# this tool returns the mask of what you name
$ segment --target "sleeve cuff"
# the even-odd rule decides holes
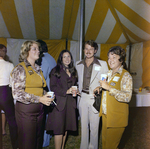
[[[39,98],[39,96],[35,96],[31,99],[31,103],[39,103],[40,96]]]

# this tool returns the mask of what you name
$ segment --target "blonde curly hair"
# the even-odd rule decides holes
[[[19,57],[19,62],[21,62],[25,60],[25,58],[26,60],[29,54],[30,49],[33,44],[37,44],[39,47],[39,51],[41,49],[40,44],[37,42],[32,40],[30,41],[26,41],[22,44]]]

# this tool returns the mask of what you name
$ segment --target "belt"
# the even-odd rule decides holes
[[[89,91],[83,90],[81,91],[84,93],[89,94]]]

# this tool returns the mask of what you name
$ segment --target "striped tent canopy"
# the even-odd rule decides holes
[[[33,39],[58,40],[62,39],[75,40],[79,40],[80,30],[80,0],[0,0],[0,37],[6,38],[25,39]],[[83,28],[84,36],[83,34],[85,40],[94,39],[97,43],[110,44],[120,44],[127,43],[127,44],[140,42],[150,40],[150,0],[84,0],[84,13]]]
[[[7,45],[7,54],[11,62],[15,65],[19,63],[18,59],[22,43],[27,40],[31,40],[42,39],[48,44],[48,51],[55,59],[57,61],[60,51],[66,48],[70,50],[73,56],[74,61],[81,59],[79,54],[81,51],[79,47],[81,25],[81,20],[83,21],[83,40],[94,40],[98,43],[99,49],[96,56],[103,60],[107,61],[107,53],[110,47],[116,45],[120,45],[125,49],[127,54],[126,59],[127,64],[130,65],[130,72],[137,75],[133,75],[134,87],[146,86],[150,86],[150,63],[149,61],[150,53],[150,0],[0,0],[0,43]],[[82,1],[84,3],[83,12],[83,19],[81,19],[81,14],[80,7]]]

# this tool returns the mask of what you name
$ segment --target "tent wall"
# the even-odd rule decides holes
[[[66,40],[44,40],[46,43],[48,47],[48,53],[53,56],[55,60],[57,60],[59,55],[62,50],[66,49]],[[69,41],[68,49],[70,49],[70,43]]]
[[[7,46],[7,39],[5,38],[0,38],[0,43],[6,46]]]
[[[21,46],[26,40],[25,39],[21,39],[5,38],[0,38],[0,43],[5,45],[6,47],[7,45],[7,60],[11,62],[15,65],[17,65],[19,63],[19,59],[18,59],[19,57]],[[47,43],[48,49],[48,53],[52,55],[57,62],[57,60],[59,55],[62,50],[66,49],[66,40],[43,40]],[[79,50],[76,49],[80,49],[78,47],[78,42],[72,41],[68,41],[68,46],[67,46],[68,48],[71,52],[75,61],[79,59],[78,58]],[[71,48],[70,46],[71,43]]]
[[[143,42],[134,44],[132,45],[131,54],[130,71],[132,75],[133,73],[133,78],[134,88],[139,88],[140,86],[144,87],[146,86],[150,86],[150,65],[149,61],[150,53],[150,41],[146,41],[148,42]],[[7,46],[7,60],[11,61],[14,65],[17,65],[19,62],[18,58],[20,53],[20,49],[23,42],[27,40],[22,39],[2,38],[0,38],[0,43],[1,43]],[[59,54],[63,49],[66,49],[66,40],[43,40],[47,43],[48,49],[48,53],[52,55],[55,59],[57,61]],[[125,44],[98,44],[98,52],[96,53],[96,57],[101,59],[107,61],[107,54],[109,49],[113,46],[119,45],[120,46],[125,49],[126,49],[126,54],[127,54],[126,58],[126,62],[128,65],[129,51],[129,45]],[[79,60],[79,43],[80,42],[76,41],[69,40],[67,46],[68,48],[72,54],[74,61],[75,62]]]
[[[147,42],[143,42],[143,58],[142,65],[143,69],[142,82],[143,82],[142,87],[150,86],[150,41],[145,41]]]
[[[131,56],[130,67],[130,71],[132,75],[133,79],[133,87],[136,88],[140,88],[138,87],[142,86],[142,76],[143,70],[142,66],[143,56],[143,43],[135,43],[137,44],[133,44],[131,48]],[[126,49],[127,49],[127,60],[128,62],[129,54],[129,44]]]
[[[145,41],[147,42],[143,42],[137,43],[132,45],[131,52],[130,72],[131,72],[133,78],[133,82],[134,88],[145,87],[150,86],[150,41]],[[127,59],[129,56],[129,44],[126,49],[127,49]],[[128,59],[127,60],[128,62]]]

